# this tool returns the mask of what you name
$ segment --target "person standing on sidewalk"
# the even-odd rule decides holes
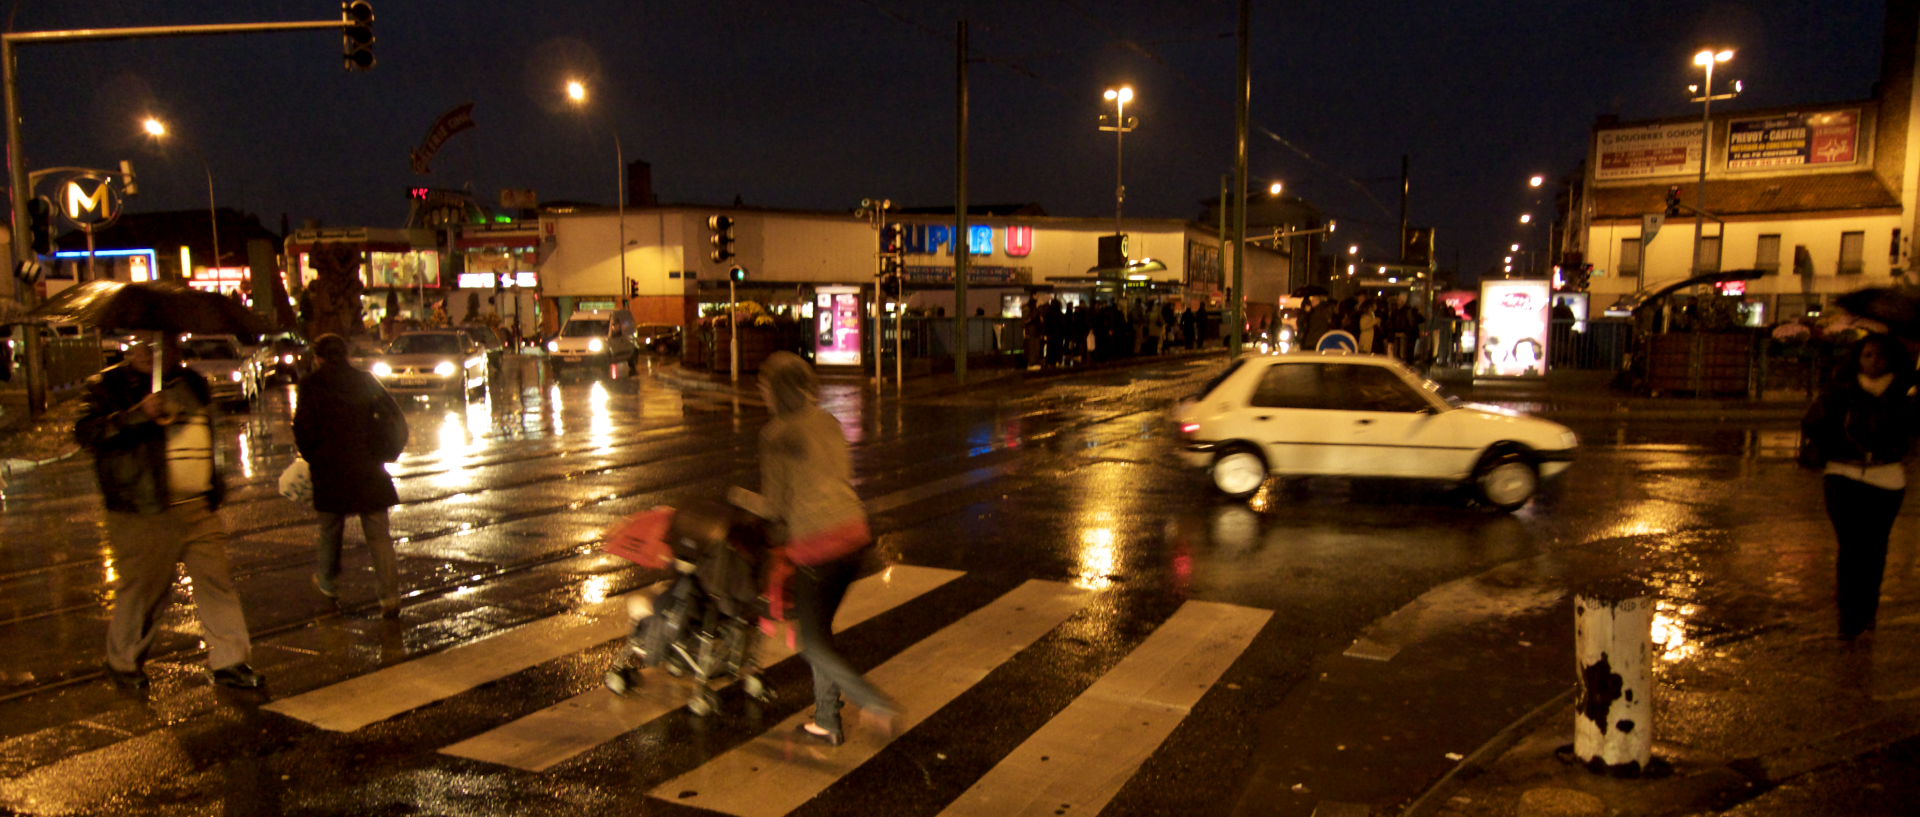
[[[319,570],[311,576],[315,588],[329,599],[336,599],[346,517],[356,516],[373,563],[382,616],[396,618],[401,605],[397,560],[390,533],[388,508],[398,503],[398,495],[384,464],[396,460],[406,441],[406,423],[396,402],[374,377],[350,365],[348,342],[337,334],[326,334],[316,340],[313,347],[319,366],[299,383],[297,407],[293,424],[298,451],[309,463],[319,527],[316,550]]]
[[[184,564],[208,649],[208,663],[214,683],[234,689],[258,689],[266,679],[248,665],[250,638],[226,551],[228,533],[218,511],[225,493],[212,430],[211,390],[204,377],[180,364],[178,349],[168,340],[163,351],[162,392],[152,392],[155,349],[150,343],[135,344],[123,361],[92,376],[86,383],[81,414],[74,427],[75,440],[93,454],[97,481],[106,506],[107,532],[116,580],[106,643],[106,670],[114,683],[139,690],[150,683],[143,666],[174,584],[176,564]]]
[[[1902,505],[1906,487],[1905,464],[1914,443],[1916,424],[1913,368],[1902,345],[1887,335],[1871,334],[1858,343],[1850,363],[1810,406],[1801,428],[1814,465],[1822,467],[1826,508],[1837,538],[1836,581],[1839,637],[1851,641],[1874,629],[1891,530]]]
[[[812,369],[803,359],[789,352],[775,352],[764,361],[759,373],[759,389],[773,416],[760,433],[759,454],[763,493],[775,521],[785,526],[784,556],[796,567],[790,583],[800,632],[800,651],[812,668],[815,697],[814,718],[799,729],[802,739],[835,746],[845,742],[840,716],[842,692],[868,715],[890,723],[900,710],[893,700],[863,679],[836,650],[832,628],[834,617],[872,541],[864,509],[851,483],[851,457],[839,420],[817,405],[817,386]]]

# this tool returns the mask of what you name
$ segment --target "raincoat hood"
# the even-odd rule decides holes
[[[812,369],[803,358],[789,352],[776,352],[763,361],[758,377],[768,389],[772,399],[771,408],[776,416],[788,416],[796,414],[813,405],[817,398],[817,384]]]

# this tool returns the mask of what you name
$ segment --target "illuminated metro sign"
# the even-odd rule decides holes
[[[1033,228],[1029,226],[1007,226],[999,229],[991,225],[968,225],[968,254],[974,256],[990,256],[994,253],[996,231],[1001,233],[1003,253],[1010,257],[1027,257],[1033,250]],[[908,254],[943,254],[951,256],[955,251],[953,226],[945,224],[909,224],[905,226],[904,248]]]

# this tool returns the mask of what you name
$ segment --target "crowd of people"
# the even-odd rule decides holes
[[[1416,347],[1427,317],[1409,302],[1405,293],[1386,296],[1364,295],[1336,299],[1324,294],[1306,295],[1298,319],[1299,349],[1316,349],[1320,341],[1329,331],[1345,331],[1356,339],[1358,351],[1392,356],[1406,362],[1412,362],[1417,354]]]
[[[1076,305],[1054,297],[1043,303],[1029,297],[1022,313],[1027,368],[1081,365],[1132,356],[1160,354],[1177,349],[1195,349],[1201,347],[1210,323],[1207,314],[1189,304],[1180,310],[1169,300],[1143,298]]]

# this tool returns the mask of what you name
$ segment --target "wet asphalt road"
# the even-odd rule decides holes
[[[1322,803],[1403,803],[1506,723],[1570,684],[1570,593],[1630,576],[1657,590],[1664,667],[1710,658],[1713,645],[1822,606],[1828,591],[1825,518],[1791,463],[1791,424],[1581,421],[1582,458],[1557,488],[1512,516],[1466,506],[1454,492],[1421,486],[1316,480],[1283,484],[1249,502],[1227,502],[1173,460],[1166,408],[1216,367],[1187,360],[906,401],[874,398],[853,381],[827,381],[822,402],[843,421],[885,562],[961,571],[960,577],[846,632],[841,644],[856,666],[873,668],[1031,579],[1087,590],[1084,605],[794,813],[936,814],[1115,667],[1190,599],[1270,610],[1272,617],[1107,805],[1104,814],[1312,814]],[[598,603],[661,578],[596,551],[603,531],[630,512],[756,484],[753,438],[766,415],[756,398],[677,388],[642,371],[624,377],[550,376],[536,359],[510,361],[483,395],[410,401],[413,442],[395,470],[403,503],[392,512],[410,604],[398,623],[377,618],[365,553],[349,548],[343,613],[309,589],[311,517],[274,493],[273,480],[292,457],[287,390],[221,424],[235,501],[227,508],[233,565],[255,637],[254,665],[272,678],[264,696],[208,688],[190,612],[176,605],[149,666],[157,681],[146,697],[115,691],[96,672],[113,564],[85,457],[33,472],[0,501],[0,813],[373,814],[701,813],[648,791],[753,738],[811,703],[805,666],[790,660],[767,674],[778,698],[763,706],[731,689],[714,718],[674,711],[539,773],[439,753],[442,748],[597,687],[618,643],[602,642],[346,733],[319,729],[259,706]],[[1359,640],[1387,660],[1342,657]]]

